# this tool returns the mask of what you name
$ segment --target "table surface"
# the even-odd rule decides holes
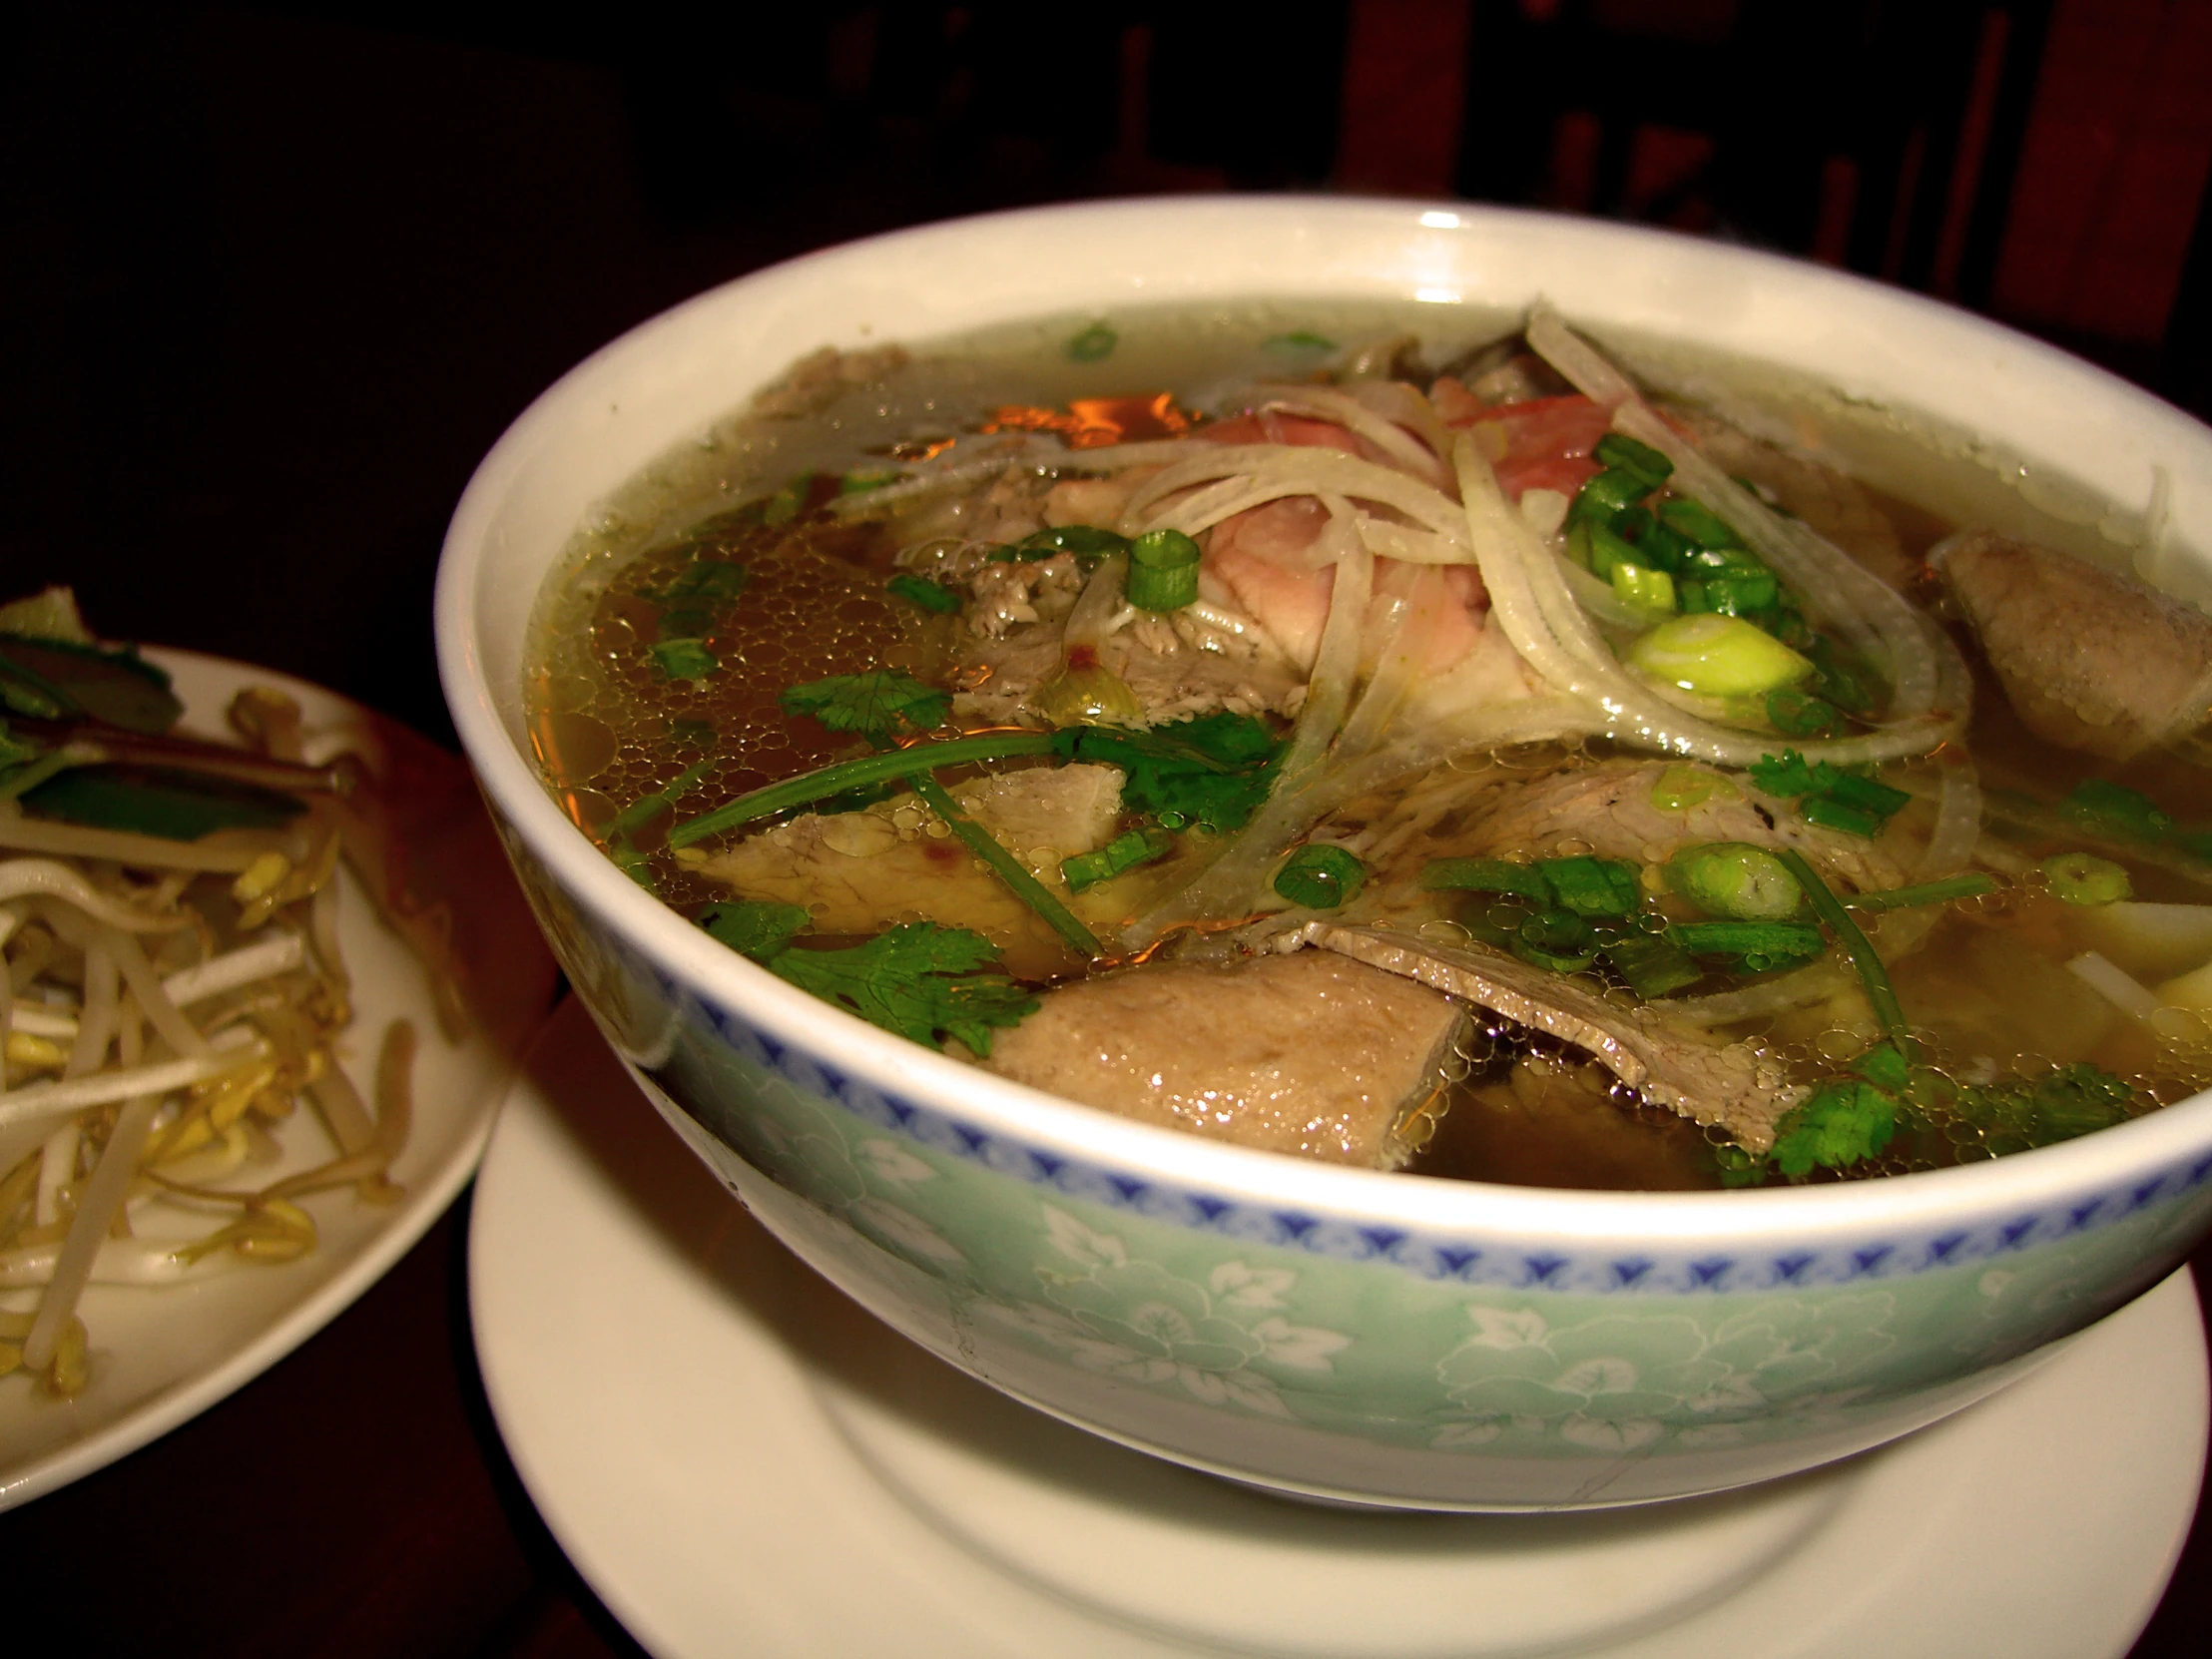
[[[1077,177],[1035,146],[958,148],[960,131],[886,119],[877,133],[830,142],[797,102],[741,98],[674,55],[629,72],[552,48],[535,54],[330,20],[374,8],[208,8],[90,1],[27,11],[0,65],[0,302],[21,326],[0,358],[0,571],[9,590],[73,580],[103,632],[221,653],[297,673],[449,738],[429,653],[428,596],[443,523],[476,460],[535,393],[599,343],[690,293],[774,260],[889,226],[1026,200],[1207,182],[1104,165]],[[66,1607],[75,1651],[255,1656],[590,1656],[639,1652],[569,1567],[522,1491],[485,1406],[467,1327],[464,1198],[387,1277],[325,1331],[242,1391],[131,1458],[0,1518],[5,1577]],[[2160,1657],[2212,1653],[2212,1530],[2200,1516],[2171,1591],[2136,1652]],[[707,117],[727,119],[728,145],[699,138]]]

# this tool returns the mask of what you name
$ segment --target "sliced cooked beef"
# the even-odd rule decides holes
[[[2056,745],[2119,760],[2195,729],[2212,709],[2212,619],[2126,575],[2068,555],[1979,531],[1947,542],[1930,556],[1960,606],[2012,706],[2030,731]]]
[[[818,931],[870,935],[899,920],[924,919],[975,930],[999,945],[1010,971],[1045,978],[1075,966],[1065,944],[960,843],[930,831],[942,826],[909,795],[853,813],[806,816],[749,837],[700,866],[703,874],[728,883],[739,896],[808,905]],[[1038,768],[972,781],[952,790],[956,800],[1047,886],[1066,898],[1057,867],[1062,857],[1094,849],[1113,836],[1120,806],[1121,772],[1113,767],[1081,764],[1057,768]]]
[[[1408,1154],[1393,1132],[1429,1092],[1461,1017],[1448,998],[1399,976],[1317,951],[1249,958],[1225,965],[1193,962],[1144,965],[1052,989],[1023,1024],[995,1038],[988,1069],[1033,1086],[1120,1115],[1253,1147],[1353,1165],[1392,1168]]]
[[[1586,1050],[1644,1098],[1704,1125],[1720,1126],[1752,1151],[1764,1152],[1773,1142],[1776,1122],[1801,1093],[1788,1088],[1783,1067],[1742,1043],[1719,1044],[1702,1031],[1673,1025],[1653,1006],[1621,1008],[1561,978],[1475,942],[1461,947],[1433,945],[1410,935],[1316,922],[1280,937],[1278,949],[1314,945],[1435,988]]]

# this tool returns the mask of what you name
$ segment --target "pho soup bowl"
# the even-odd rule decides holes
[[[547,571],[620,484],[716,423],[808,351],[951,336],[1009,319],[1109,317],[1145,306],[1269,298],[1522,308],[1540,294],[1601,339],[1670,342],[1823,390],[1866,456],[1907,423],[1996,479],[2004,468],[2124,530],[2156,503],[2160,580],[2190,592],[2212,533],[2212,432],[2085,364],[1963,313],[1804,264],[1644,231],[1462,206],[1261,198],[1118,203],[1025,212],[922,228],[824,252],[730,282],[638,327],[568,373],[521,416],[482,463],[458,508],[444,549],[435,616],[445,693],[520,875],[567,973],[649,1099],[737,1197],[820,1274],[935,1356],[1021,1400],[1132,1447],[1284,1493],[1386,1506],[1503,1510],[1622,1504],[1713,1491],[1799,1471],[1900,1436],[1988,1394],[2173,1271],[2212,1222],[2212,1097],[2198,1097],[2069,1143],[1959,1168],[1863,1182],[1696,1194],[1544,1190],[1358,1171],[1215,1143],[1065,1103],[890,1035],[805,994],[720,944],[634,883],[574,827],[534,763],[525,696],[526,632]]]

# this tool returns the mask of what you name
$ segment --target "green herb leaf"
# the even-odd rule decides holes
[[[792,938],[810,925],[809,913],[803,906],[771,901],[740,900],[711,904],[696,917],[698,924],[720,943],[764,964],[787,948]]]
[[[0,634],[0,703],[25,717],[54,720],[85,716],[138,734],[166,734],[184,711],[173,693],[169,675],[128,648],[113,649],[53,639]]]
[[[1897,1102],[1888,1094],[1868,1082],[1838,1080],[1822,1085],[1811,1098],[1782,1117],[1771,1157],[1785,1176],[1803,1177],[1817,1167],[1843,1169],[1878,1156],[1894,1136],[1897,1126]]]
[[[1255,717],[1220,712],[1142,731],[1090,726],[1064,729],[1054,735],[1054,749],[1068,759],[1113,765],[1124,772],[1123,803],[1129,810],[1153,815],[1170,829],[1196,824],[1216,832],[1240,828],[1269,794],[1281,745],[1265,723]]]
[[[950,588],[935,581],[907,574],[891,577],[885,585],[885,591],[892,596],[902,598],[932,614],[945,615],[956,613],[963,606],[960,597]]]
[[[698,638],[665,639],[649,648],[649,654],[654,662],[669,678],[697,682],[705,679],[719,668],[719,661]]]
[[[166,768],[98,764],[60,772],[21,796],[24,809],[35,816],[92,828],[125,830],[186,842],[223,829],[272,829],[281,827],[305,810],[292,796],[212,775]]]
[[[1278,352],[1313,351],[1328,351],[1337,349],[1337,341],[1315,331],[1302,328],[1271,336],[1263,342],[1263,349]]]
[[[902,673],[877,669],[857,675],[835,676],[786,690],[779,703],[788,717],[812,716],[830,731],[858,733],[867,736],[891,736],[899,733],[925,731],[943,723],[948,709],[948,695]]]
[[[981,1057],[990,1054],[991,1029],[1015,1026],[1039,1005],[1034,995],[1002,971],[985,971],[997,958],[997,946],[971,931],[924,922],[903,923],[859,945],[841,949],[783,948],[771,956],[765,965],[784,979],[882,1028],[938,1049],[946,1037],[956,1038]]]
[[[1274,891],[1293,903],[1311,908],[1337,908],[1357,896],[1369,873],[1363,861],[1342,846],[1309,843],[1296,849],[1285,862],[1273,880]]]
[[[2135,1114],[2135,1091],[2126,1081],[2092,1064],[2080,1062],[2058,1067],[2035,1078],[1959,1089],[1953,1108],[1989,1133],[2017,1137],[2030,1147],[2052,1144],[2108,1127]]]

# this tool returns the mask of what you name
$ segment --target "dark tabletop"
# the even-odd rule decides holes
[[[1113,86],[1134,34],[1044,39],[1065,105],[1093,101],[1096,122],[980,127],[955,108],[953,72],[840,127],[838,59],[780,83],[777,54],[822,48],[756,18],[686,51],[644,32],[580,43],[547,24],[471,27],[410,6],[211,10],[83,4],[15,13],[0,70],[0,589],[72,581],[102,632],[248,658],[327,684],[451,742],[431,665],[428,597],[443,524],[475,461],[537,391],[597,344],[688,294],[763,264],[853,235],[983,207],[1133,189],[1322,182],[1329,151],[1298,138],[1191,159],[1149,153]],[[0,1577],[68,1609],[72,1650],[190,1655],[592,1655],[638,1651],[569,1567],[520,1488],[484,1402],[467,1325],[464,1198],[403,1261],[329,1328],[239,1393],[124,1461],[0,1518]],[[2212,1652],[2212,1529],[2200,1515],[2172,1588],[2136,1652],[2166,1657]],[[937,33],[902,45],[904,8],[841,8],[832,27],[872,15],[883,65],[932,64],[957,8],[923,8]],[[1290,7],[1340,27],[1345,7]],[[1278,87],[1312,70],[1303,57],[1279,66]]]

